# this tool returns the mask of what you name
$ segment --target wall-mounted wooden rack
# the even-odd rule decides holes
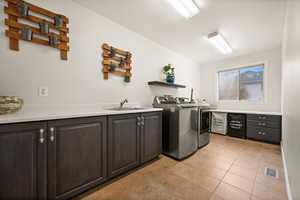
[[[24,1],[18,0],[5,0],[8,4],[8,6],[4,8],[4,12],[9,16],[5,20],[5,24],[10,28],[6,32],[6,36],[9,37],[10,41],[9,45],[11,50],[19,51],[19,40],[23,40],[34,43],[51,47],[56,48],[60,50],[61,60],[67,60],[68,58],[67,53],[70,49],[68,45],[69,39],[67,35],[69,32],[67,25],[69,23],[69,19],[64,16],[47,10]],[[26,40],[21,37],[20,31],[25,27],[29,28],[33,34],[30,40]],[[27,15],[23,15],[18,12],[18,7],[17,5],[21,2],[27,6],[29,11]],[[40,31],[40,29],[33,25],[31,24],[35,24],[39,27],[39,23],[46,23],[49,27],[49,33],[46,34]],[[60,43],[55,45],[51,45],[48,38],[52,36],[59,38]],[[61,26],[58,27],[54,22],[54,18],[59,16],[63,22]],[[29,24],[21,23],[17,21],[20,19],[23,21],[29,22]]]
[[[124,81],[126,82],[130,82],[130,79],[132,75],[131,70],[132,69],[131,64],[132,63],[131,59],[132,55],[130,52],[121,50],[113,47],[103,43],[102,47],[103,51],[102,55],[103,59],[102,66],[103,64],[103,75],[105,80],[109,79],[108,78],[109,73],[116,74],[114,75],[124,76]]]
[[[178,88],[186,88],[186,86],[184,85],[176,84],[168,83],[160,81],[150,81],[149,80],[148,85],[157,86],[167,87]]]

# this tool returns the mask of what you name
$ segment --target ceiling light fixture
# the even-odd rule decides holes
[[[210,33],[208,36],[208,38],[209,42],[224,54],[228,54],[233,52],[232,48],[230,46],[222,35],[217,32],[213,32],[215,33]]]
[[[195,4],[193,0],[167,0],[178,12],[180,14],[187,19],[192,17],[199,13],[199,9],[196,4]]]

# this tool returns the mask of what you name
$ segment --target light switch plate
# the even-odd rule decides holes
[[[49,95],[49,91],[48,87],[44,86],[40,87],[38,89],[38,96],[45,97]]]

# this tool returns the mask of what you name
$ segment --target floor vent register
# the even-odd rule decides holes
[[[269,176],[277,179],[279,178],[278,174],[278,170],[266,167],[264,171],[265,176]]]

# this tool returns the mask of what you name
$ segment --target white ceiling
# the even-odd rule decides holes
[[[280,46],[282,37],[285,12],[285,0],[195,0],[200,9],[200,13],[194,17],[187,20],[181,16],[168,4],[166,0],[74,0],[74,1],[128,28],[172,50],[182,54],[198,62],[203,63],[246,54],[273,48]],[[212,46],[208,42],[205,38],[209,33],[217,30],[220,32],[234,49],[234,53],[225,56],[220,53]]]

